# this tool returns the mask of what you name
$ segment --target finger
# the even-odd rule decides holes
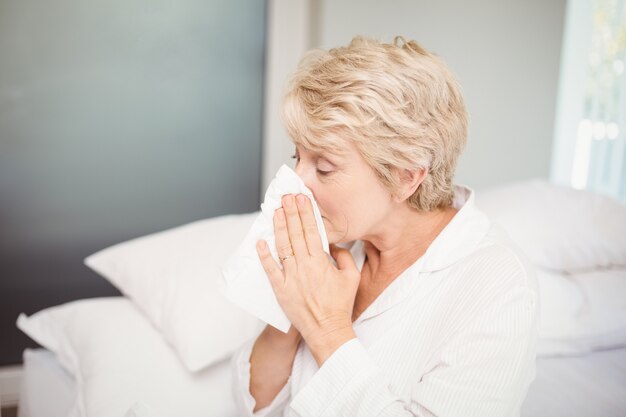
[[[352,255],[349,250],[337,246],[333,244],[329,245],[331,255],[335,260],[337,264],[339,270],[359,270]]]
[[[275,241],[277,252],[280,257],[284,257],[288,255],[293,255],[293,251],[289,237],[285,217],[284,211],[281,207],[274,212],[273,220],[275,235]]]
[[[308,250],[311,255],[319,254],[323,252],[322,242],[315,217],[311,200],[306,196],[300,193],[296,198],[297,205],[299,210],[306,243],[307,243]]]
[[[274,224],[276,246],[277,252],[279,257],[283,257],[292,256],[281,263],[286,271],[291,269],[292,266],[296,265],[296,261],[288,233],[284,210],[285,209],[280,208],[275,211],[273,220]]]
[[[264,240],[259,240],[256,245],[257,252],[263,268],[267,275],[275,293],[283,287],[284,283],[284,275],[276,262],[272,256],[267,244]]]
[[[306,243],[299,213],[295,203],[295,199],[293,195],[289,194],[282,197],[283,206],[285,213],[290,242],[296,256],[301,258],[309,255]]]

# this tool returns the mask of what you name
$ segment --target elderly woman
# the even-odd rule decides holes
[[[443,61],[414,42],[397,37],[392,45],[357,36],[348,46],[306,54],[289,85],[283,107],[283,119],[295,146],[296,172],[311,190],[322,215],[336,266],[323,250],[309,199],[302,195],[285,195],[274,217],[276,246],[282,265],[276,264],[263,240],[256,247],[278,301],[293,325],[287,335],[268,325],[256,340],[250,340],[233,358],[234,391],[242,416],[356,417],[391,416],[517,416],[534,373],[538,299],[534,271],[513,243],[474,206],[474,190],[452,183],[456,164],[467,138],[467,114],[459,86]]]

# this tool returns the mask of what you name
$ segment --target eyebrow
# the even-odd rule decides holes
[[[341,160],[345,159],[345,154],[341,154],[323,150],[321,151],[316,151],[308,149],[302,146],[301,146],[304,150],[314,155],[319,158],[325,159],[329,162],[333,163],[333,159]],[[295,146],[295,151],[299,153],[298,145]]]

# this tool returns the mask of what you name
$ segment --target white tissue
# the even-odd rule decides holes
[[[297,174],[286,165],[282,165],[266,191],[264,201],[261,205],[261,213],[254,223],[238,249],[228,260],[222,268],[222,279],[220,288],[223,295],[232,302],[261,320],[286,333],[288,332],[291,323],[278,303],[269,280],[259,259],[256,247],[256,242],[261,239],[267,241],[272,255],[278,265],[282,267],[278,257],[275,242],[273,219],[275,210],[282,207],[281,197],[286,194],[306,194],[311,200],[317,225],[324,251],[329,254],[329,244],[321,214],[311,192]]]

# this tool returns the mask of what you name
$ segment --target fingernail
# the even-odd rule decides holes
[[[294,198],[290,195],[288,195],[284,198],[284,202],[285,206],[290,207],[291,207],[293,202],[292,198]]]
[[[301,194],[298,194],[296,198],[298,205],[303,207],[305,204],[305,196]]]

